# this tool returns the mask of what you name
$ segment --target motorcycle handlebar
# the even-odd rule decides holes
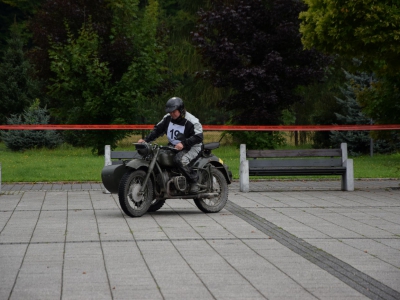
[[[149,144],[151,147],[151,144],[145,142],[143,143],[133,143],[137,149],[145,149]],[[159,148],[163,150],[167,150],[177,152],[179,151],[175,148],[171,146],[160,146],[162,145],[158,146]]]

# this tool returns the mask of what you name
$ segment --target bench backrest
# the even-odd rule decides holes
[[[342,157],[342,149],[302,149],[300,150],[247,150],[246,155],[249,158],[267,158],[288,157]]]
[[[138,154],[137,151],[110,151],[110,154],[111,164],[115,165],[116,164],[122,164],[123,162],[123,160],[129,160],[134,158],[138,158]]]
[[[282,167],[341,167],[343,164],[343,149],[303,149],[299,150],[246,150],[246,158],[249,158],[249,168]]]
[[[134,155],[138,156],[137,155],[136,151],[111,151],[110,156],[111,159],[132,159],[136,156]]]

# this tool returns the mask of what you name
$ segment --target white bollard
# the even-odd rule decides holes
[[[246,158],[246,144],[241,144],[240,147],[240,156],[239,177],[239,187],[241,192],[249,192],[249,163],[247,159]]]
[[[112,165],[111,158],[111,152],[110,145],[105,145],[105,166]]]
[[[112,165],[111,158],[111,150],[110,145],[105,145],[105,155],[104,153],[105,158],[105,162],[104,166],[107,166]],[[108,194],[112,194],[105,188],[103,193]]]
[[[348,159],[347,144],[348,143],[341,143],[342,157],[342,166],[346,168],[346,173],[342,176],[341,183],[341,187],[343,191],[354,191],[354,172],[353,159]]]
[[[240,191],[245,193],[249,192],[249,164],[248,160],[246,160],[240,163],[240,175],[239,173],[240,179]]]

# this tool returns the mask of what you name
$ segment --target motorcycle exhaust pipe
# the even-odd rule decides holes
[[[204,193],[188,195],[171,195],[171,191],[170,186],[173,182],[173,180],[172,179],[167,182],[167,192],[166,190],[167,197],[165,198],[170,199],[189,199],[208,198],[208,199],[211,198],[218,197],[219,194],[217,193]]]
[[[211,198],[218,197],[219,194],[217,193],[202,193],[200,194],[186,195],[170,196],[170,195],[166,198],[169,199],[190,199],[207,198]],[[164,197],[163,199],[165,199]]]
[[[209,199],[211,198],[218,197],[219,194],[217,193],[200,193],[202,194],[194,195],[196,196],[191,198],[205,198]]]

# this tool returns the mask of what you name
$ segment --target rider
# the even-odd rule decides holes
[[[175,149],[179,150],[174,159],[180,170],[190,183],[190,192],[195,193],[200,190],[197,184],[198,178],[198,174],[192,167],[192,161],[198,157],[202,148],[203,134],[202,126],[197,118],[185,110],[183,100],[177,97],[173,97],[168,100],[166,104],[165,110],[167,113],[160,122],[155,125],[153,130],[143,139],[139,139],[138,143],[150,142],[167,133],[169,144],[174,145]]]

